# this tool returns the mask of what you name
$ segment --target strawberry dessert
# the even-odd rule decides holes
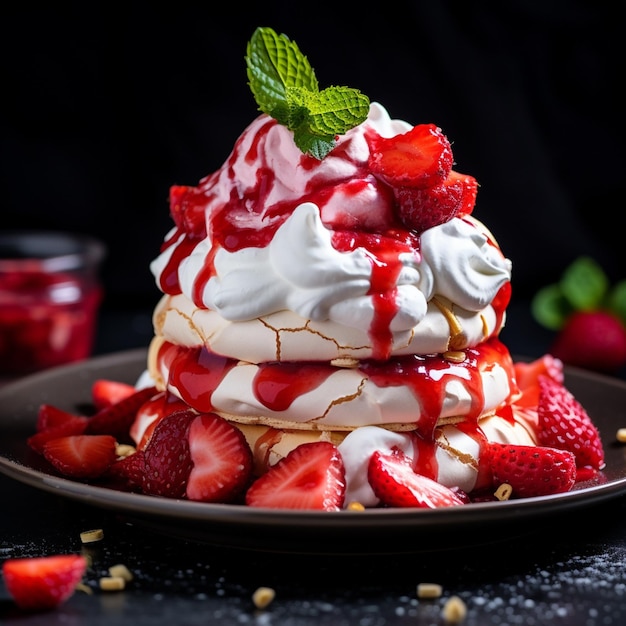
[[[511,294],[511,264],[486,226],[473,215],[479,186],[474,177],[456,171],[450,139],[433,123],[413,125],[390,117],[385,108],[354,89],[339,86],[320,90],[314,72],[294,42],[268,28],[258,28],[249,41],[246,58],[249,83],[262,113],[244,130],[222,167],[193,186],[173,186],[169,197],[173,225],[150,268],[163,295],[154,312],[155,335],[149,349],[147,371],[134,388],[110,382],[112,402],[106,403],[106,380],[93,393],[99,409],[93,417],[55,415],[54,407],[46,407],[31,442],[58,470],[91,480],[96,476],[145,494],[260,507],[336,511],[348,508],[457,506],[479,501],[549,495],[571,490],[577,482],[599,477],[605,460],[599,433],[582,406],[564,386],[563,363],[547,354],[531,363],[515,363],[499,338]],[[96,455],[108,469],[87,467]]]

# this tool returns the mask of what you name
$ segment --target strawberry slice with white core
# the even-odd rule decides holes
[[[339,511],[343,506],[345,498],[345,471],[342,458],[336,446],[327,441],[318,441],[299,445],[274,465],[251,485],[246,494],[246,502],[247,506],[281,509],[307,509],[330,511]]]
[[[234,500],[248,484],[252,473],[253,457],[250,447],[241,431],[215,413],[205,413],[199,415],[191,422],[188,435],[190,456],[193,466],[190,473],[186,490],[187,499],[205,502],[217,502],[226,503]]]
[[[383,505],[391,507],[404,507],[435,508],[462,505],[467,501],[449,488],[428,477],[416,473],[413,469],[411,459],[401,451],[397,450],[389,454],[375,451],[370,458],[368,469],[368,479],[373,490]]]
[[[4,581],[9,593],[20,608],[30,611],[40,611],[53,609],[71,597],[85,573],[87,565],[86,557],[79,555],[54,555],[41,557],[13,559],[6,560],[2,566]]]
[[[444,181],[450,172],[453,164],[453,156],[450,142],[439,127],[433,124],[420,124],[405,133],[388,138],[378,137],[371,141],[369,166],[373,174],[381,179],[392,187],[411,187],[421,189],[439,184]]]
[[[136,390],[134,386],[130,384],[115,380],[105,379],[97,379],[92,385],[92,398],[95,408],[99,410],[108,406],[112,405],[133,394]]]
[[[55,468],[58,472],[66,476],[78,479],[93,479],[102,476],[105,472],[116,459],[116,439],[109,435],[71,435],[52,439],[43,445],[43,455]]]

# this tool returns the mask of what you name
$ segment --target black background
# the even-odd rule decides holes
[[[624,72],[624,2],[540,1],[475,2],[429,1],[388,2],[370,8],[353,3],[263,2],[245,8],[239,3],[180,2],[172,3],[48,3],[45,9],[27,2],[0,10],[2,81],[0,144],[1,227],[61,229],[95,234],[107,242],[108,256],[103,271],[108,309],[151,308],[159,296],[148,268],[171,224],[167,196],[172,184],[193,184],[223,164],[240,132],[259,114],[247,83],[244,59],[247,42],[257,26],[269,26],[295,40],[315,69],[321,88],[336,84],[358,88],[397,117],[413,123],[435,122],[452,140],[457,170],[474,175],[481,184],[475,214],[488,224],[513,264],[514,299],[527,299],[542,285],[556,280],[571,261],[583,253],[595,257],[614,281],[624,277],[621,255],[624,200],[626,196],[624,100],[621,95]]]

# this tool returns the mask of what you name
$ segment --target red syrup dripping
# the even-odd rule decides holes
[[[236,366],[237,361],[210,352],[203,347],[199,348],[182,348],[168,342],[164,342],[159,349],[158,362],[164,363],[169,372],[168,384],[176,388],[185,402],[193,408],[201,412],[209,412],[213,410],[211,398],[213,393],[229,371]]]
[[[417,451],[413,459],[412,466],[415,472],[426,477],[436,480],[438,476],[438,463],[436,459],[436,446],[432,439],[424,439],[418,432],[410,433],[412,437],[414,449]]]
[[[297,398],[320,386],[337,369],[327,365],[314,363],[293,362],[283,362],[279,363],[260,363],[253,382],[253,391],[256,398],[265,406],[271,410],[279,412],[287,410]]]

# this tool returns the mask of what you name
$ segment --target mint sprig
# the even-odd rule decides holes
[[[586,311],[605,310],[615,313],[626,325],[626,280],[611,286],[607,277],[601,266],[594,260],[589,257],[581,256],[567,267],[558,283],[547,285],[540,289],[535,295],[531,303],[531,311],[536,321],[550,330],[558,331],[563,327],[568,317],[576,311]]]
[[[269,27],[258,27],[247,44],[246,62],[249,85],[260,110],[275,119],[294,133],[294,141],[301,151],[321,160],[335,147],[337,135],[341,135],[361,123],[368,117],[370,99],[355,88],[333,86],[320,91],[315,73],[308,61],[296,44],[283,34],[279,35]]]

